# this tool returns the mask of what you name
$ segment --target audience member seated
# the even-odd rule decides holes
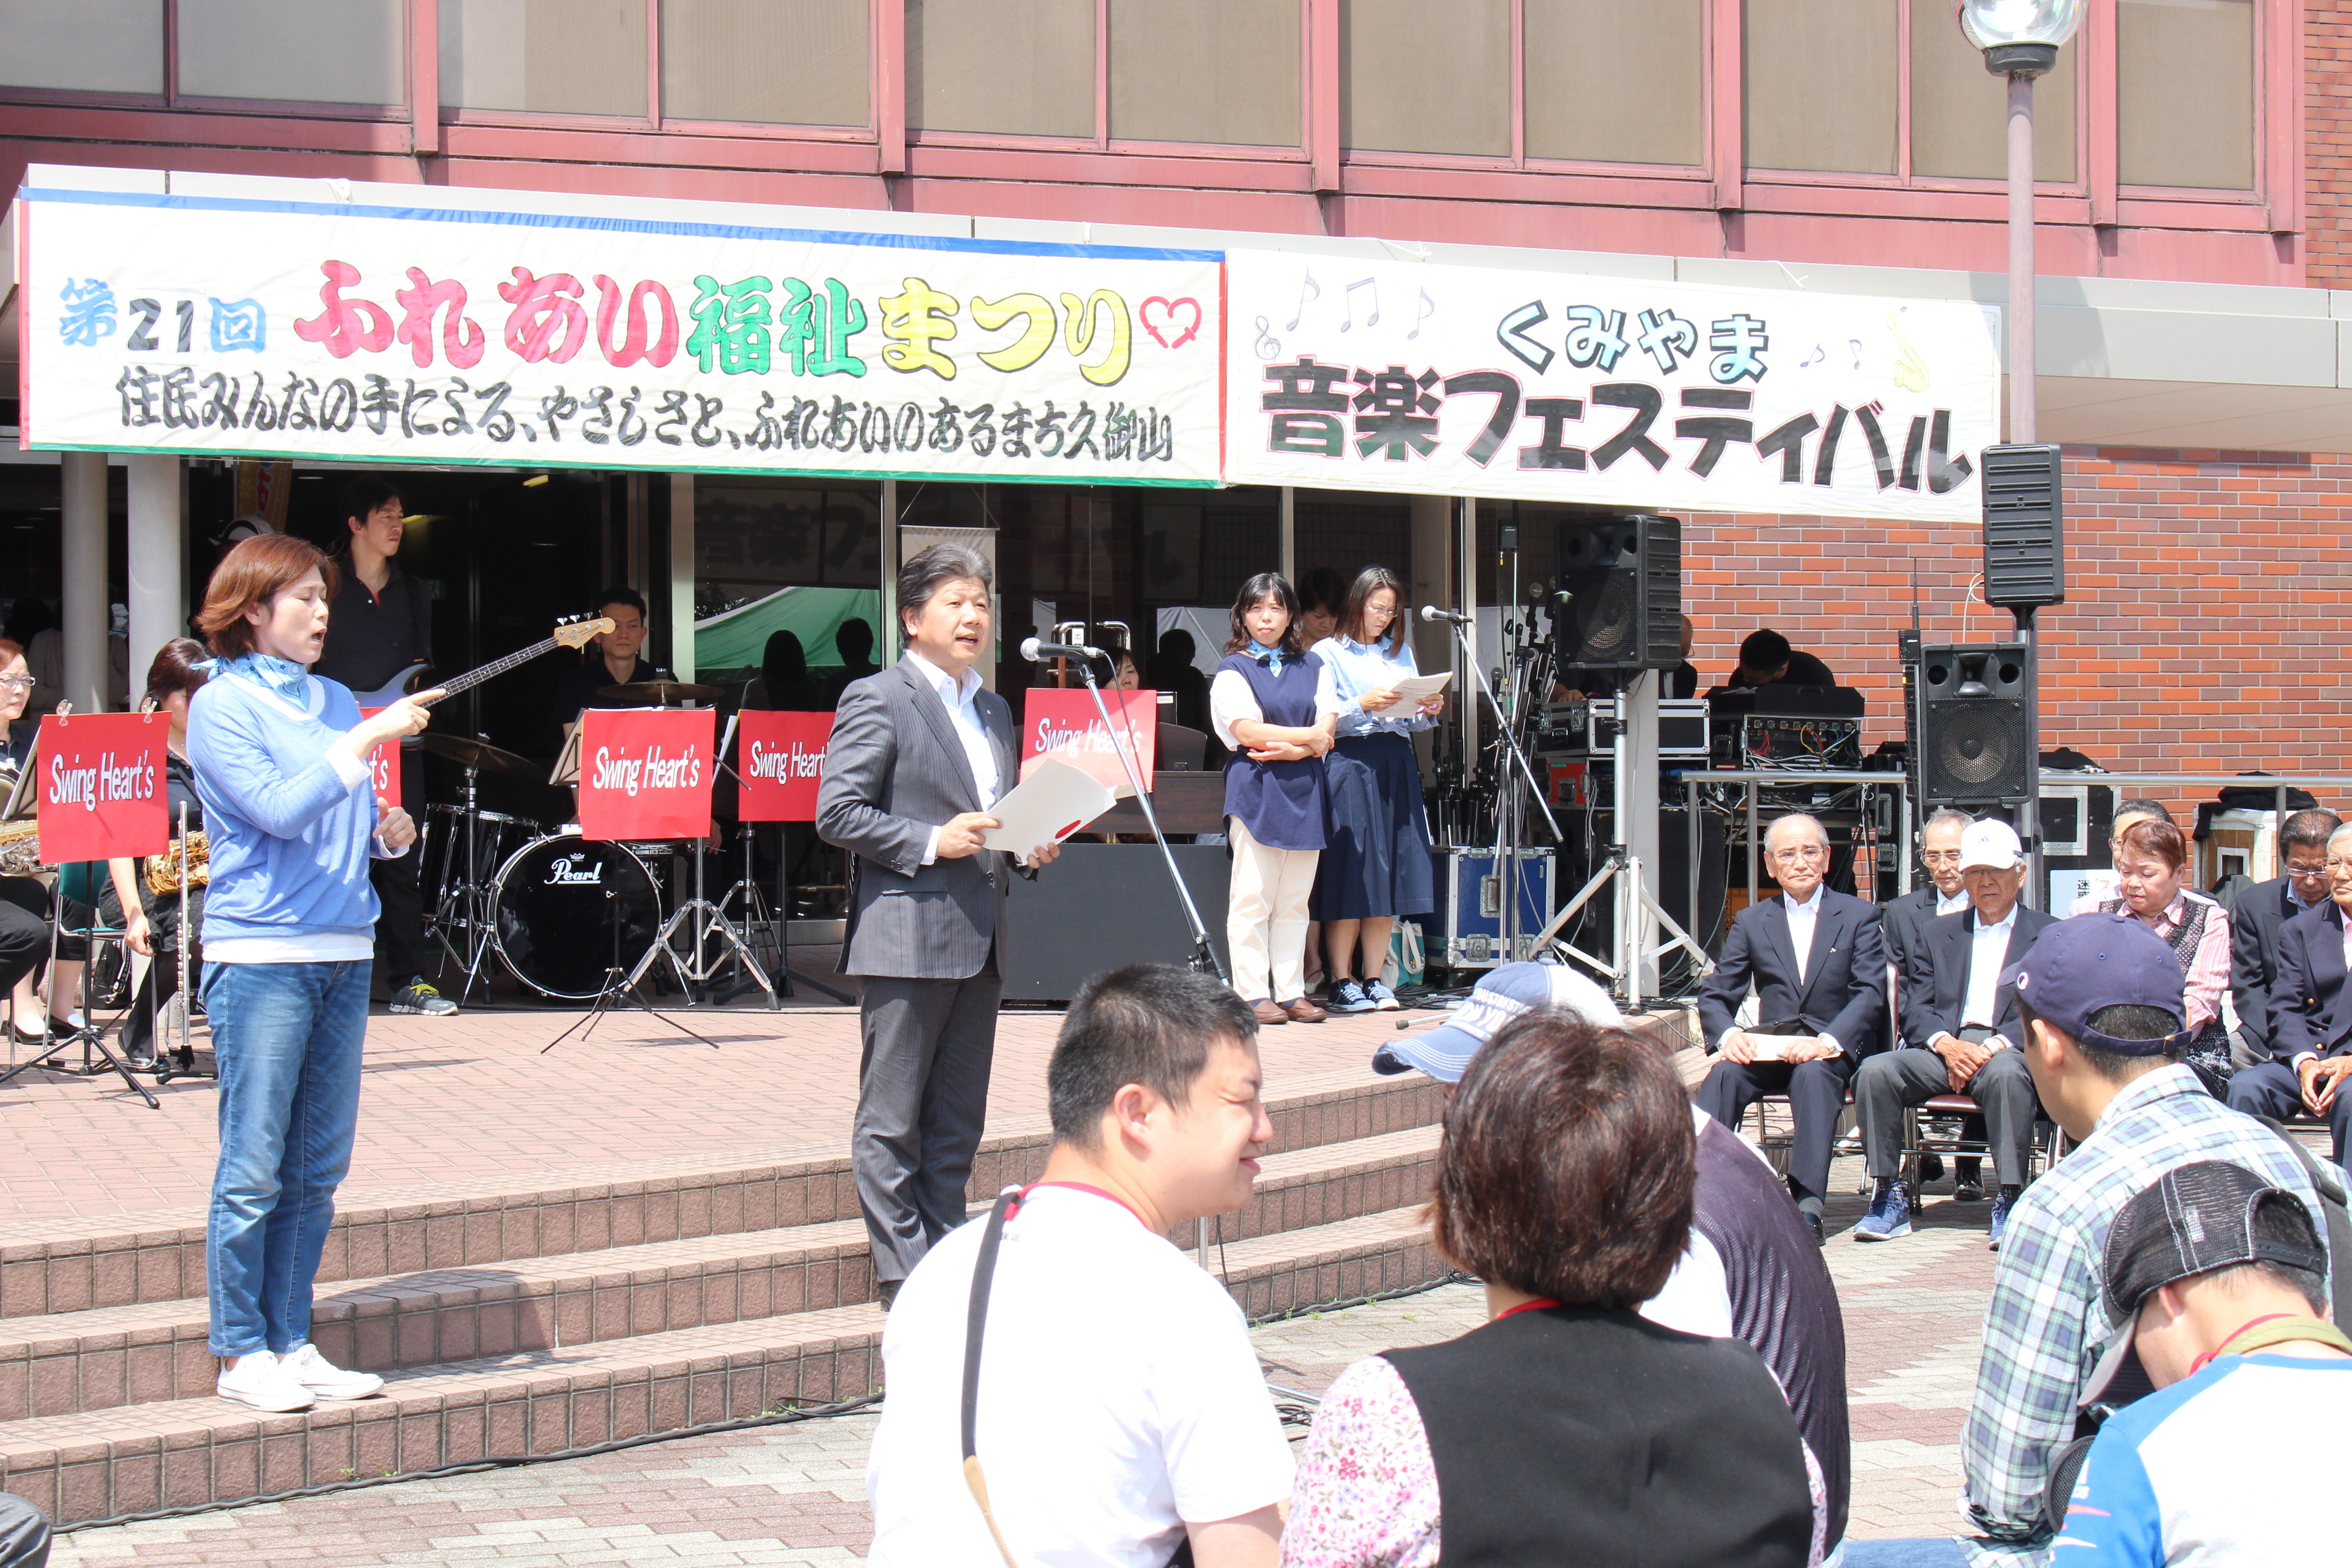
[[[2020,1028],[2015,992],[2001,984],[2002,972],[2022,956],[2054,917],[2020,906],[2027,862],[2017,834],[2005,822],[1988,820],[1971,825],[1964,833],[1959,862],[1971,908],[1930,921],[1915,948],[1904,987],[1903,1047],[1871,1058],[1859,1068],[1855,1091],[1869,1175],[1874,1185],[1870,1211],[1853,1230],[1856,1240],[1879,1241],[1906,1236],[1912,1229],[1910,1196],[1899,1176],[1904,1110],[1944,1093],[1968,1095],[1980,1108],[2000,1184],[1988,1226],[1991,1247],[1999,1247],[2009,1213],[2027,1178],[2036,1109],[2032,1082],[2016,1046]]]
[[[2234,1066],[2221,1005],[2230,976],[2231,941],[2229,914],[2212,900],[2188,889],[2191,870],[2188,840],[2173,823],[2145,818],[2131,824],[2119,837],[2115,854],[2119,895],[2098,905],[2100,912],[2124,913],[2138,920],[2169,944],[2186,976],[2187,1026],[2192,1040],[2186,1060],[2217,1098],[2224,1093]]]
[[[2283,871],[2278,877],[2244,889],[2229,907],[2232,931],[2231,992],[2238,1024],[2233,1053],[2239,1070],[2273,1059],[2276,1037],[2274,1007],[2294,999],[2275,996],[2280,929],[2293,917],[2330,902],[2330,885],[2325,864],[2327,842],[2342,822],[2335,813],[2315,808],[2292,814],[2283,822],[2277,839]]]
[[[1833,689],[1837,683],[1830,668],[1814,655],[1793,648],[1785,636],[1767,627],[1749,634],[1741,644],[1738,663],[1724,684],[1708,691],[1709,697],[1727,690],[1760,688],[1770,684]]]
[[[1664,1286],[1639,1308],[1644,1319],[1682,1331],[1744,1340],[1764,1358],[1786,1395],[1827,1483],[1830,1545],[1843,1538],[1850,1489],[1850,1447],[1843,1318],[1834,1285],[1812,1237],[1767,1157],[1738,1134],[1693,1107],[1696,1132],[1695,1207],[1689,1243]],[[1595,983],[1568,966],[1525,962],[1502,965],[1479,979],[1469,998],[1436,1028],[1404,1035],[1374,1052],[1374,1071],[1391,1074],[1416,1068],[1449,1085],[1457,1082],[1481,1050],[1505,1027],[1538,1013],[1570,1016],[1596,1028],[1618,1028],[1623,1021],[1614,1003]]]
[[[2216,1456],[2331,1453],[2352,1391],[2352,1341],[2328,1321],[2328,1262],[2316,1217],[2298,1196],[2235,1164],[2210,1162],[2178,1168],[2133,1197],[2116,1217],[2103,1252],[2105,1311],[2117,1320],[2106,1363],[2119,1368],[2131,1348],[2156,1390],[2107,1419],[2088,1448],[2055,1544],[2069,1568],[2157,1568],[2168,1563],[2316,1564],[2345,1557],[2340,1515],[2314,1504],[2311,1470],[2288,1464],[2215,1464]],[[2086,1400],[2105,1392],[2096,1377]]]
[[[1921,862],[1927,874],[1927,881],[1882,906],[1882,938],[1887,959],[1889,1002],[1888,1032],[1898,1046],[1901,1039],[1900,991],[1919,931],[1934,918],[1968,910],[1970,902],[1958,868],[1960,835],[1975,819],[1969,813],[1947,805],[1931,814],[1921,832]],[[1955,1163],[1955,1196],[1958,1201],[1981,1202],[1980,1159],[1963,1155]],[[1939,1181],[1945,1171],[1940,1155],[1923,1155],[1920,1167],[1922,1182]],[[1964,1120],[1964,1137],[1979,1142],[1985,1134],[1982,1117],[1972,1116]]]
[[[2122,847],[2122,836],[2139,820],[2153,819],[2171,824],[2175,822],[2168,809],[2162,803],[2143,797],[2119,801],[2111,820],[2109,844],[2110,868],[2087,873],[2085,889],[2067,914],[2091,913],[2116,897],[2117,876],[2113,868]]]
[[[1662,1567],[1818,1563],[1826,1548],[1824,1485],[1778,1383],[1749,1344],[1668,1330],[1639,1315],[1683,1257],[1694,1209],[1695,1161],[1689,1103],[1663,1051],[1631,1033],[1540,1012],[1506,1026],[1471,1063],[1446,1110],[1430,1214],[1438,1252],[1485,1281],[1490,1321],[1458,1339],[1358,1361],[1330,1386],[1306,1442],[1282,1552],[1288,1568],[1418,1568],[1445,1563],[1640,1563]]]
[[[1247,1006],[1214,976],[1144,964],[1093,977],[1072,1001],[1047,1070],[1054,1141],[1042,1179],[1024,1191],[1007,1220],[968,1224],[946,1235],[918,1262],[893,1305],[881,1346],[890,1395],[873,1439],[866,1484],[876,1531],[868,1561],[882,1568],[1067,1563],[1160,1568],[1186,1542],[1200,1568],[1269,1568],[1276,1560],[1280,1502],[1288,1494],[1293,1464],[1235,1300],[1166,1238],[1171,1228],[1244,1205],[1273,1131],[1262,1100],[1255,1022]],[[980,1354],[973,1408],[967,1405],[967,1354]],[[963,1456],[959,1432],[976,1434],[976,1466]],[[983,1299],[974,1277],[983,1260],[993,1266]],[[984,1299],[984,1331],[971,1321]]]
[[[2023,1034],[2019,1043],[2044,1110],[2078,1146],[2024,1192],[2011,1209],[1984,1318],[1978,1378],[1962,1442],[1965,1510],[1980,1536],[1969,1544],[1976,1563],[2047,1563],[2052,1532],[2042,1499],[2056,1451],[2076,1435],[2077,1395],[2098,1363],[2108,1314],[2102,1301],[2101,1252],[2114,1219],[2132,1195],[2172,1168],[2214,1159],[2241,1164],[2313,1205],[2316,1197],[2299,1157],[2275,1132],[2215,1101],[2183,1062],[2188,1047],[2181,967],[2168,945],[2143,923],[2119,915],[2092,913],[2046,926],[2025,956],[2001,976],[2016,995]]]
[[[2352,1094],[2340,1093],[2347,1075],[2352,1075],[2352,987],[2347,987],[2347,910],[2352,910],[2352,826],[2343,826],[2330,837],[2324,865],[2333,897],[2287,921],[2278,931],[2276,981],[2270,991],[2273,1058],[2238,1071],[2228,1085],[2228,1102],[2234,1110],[2283,1121],[2300,1114],[2326,1119],[2331,1128],[2333,1158],[2342,1167],[2352,1131]]]
[[[1780,892],[1740,912],[1699,998],[1698,1011],[1706,1044],[1719,1056],[1696,1094],[1698,1106],[1735,1132],[1751,1104],[1766,1094],[1787,1093],[1795,1122],[1788,1180],[1807,1225],[1820,1240],[1832,1141],[1854,1072],[1864,1058],[1884,1050],[1884,961],[1877,907],[1822,886],[1830,850],[1822,826],[1811,816],[1792,814],[1775,820],[1766,834],[1766,858]],[[1736,1013],[1753,985],[1760,1021],[1752,1032],[1736,1026]],[[1750,1036],[1781,1037],[1763,1048]]]

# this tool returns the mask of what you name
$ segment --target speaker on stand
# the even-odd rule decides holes
[[[1923,809],[1948,803],[1969,807],[2023,800],[2033,784],[2027,704],[2032,670],[2030,647],[2022,642],[1976,646],[1926,647],[1920,649],[1916,690],[1921,753],[1917,760]]]

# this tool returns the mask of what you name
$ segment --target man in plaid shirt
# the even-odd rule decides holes
[[[2181,966],[2167,943],[2140,922],[2117,914],[2086,914],[2052,925],[2001,980],[2015,989],[2028,1037],[2022,1048],[2044,1109],[2079,1146],[2021,1196],[2011,1214],[1984,1321],[1982,1360],[1963,1445],[1966,1513],[1982,1535],[1967,1545],[1972,1564],[2048,1563],[2052,1533],[2042,1515],[2042,1494],[2053,1453],[2074,1435],[2078,1396],[2111,1330],[2102,1298],[2102,1251],[2109,1226],[2128,1199],[2170,1168],[2209,1159],[2242,1165],[2322,1212],[2304,1166],[2277,1133],[2213,1100],[2180,1058],[2188,1047]]]

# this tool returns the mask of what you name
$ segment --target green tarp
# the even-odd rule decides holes
[[[874,590],[804,586],[785,588],[765,597],[695,623],[694,661],[698,670],[716,671],[760,667],[769,637],[779,629],[796,635],[812,668],[842,666],[834,640],[836,629],[846,621],[862,618],[879,636],[879,593]]]

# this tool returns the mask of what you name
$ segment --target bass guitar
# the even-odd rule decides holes
[[[579,648],[596,637],[614,630],[614,624],[609,617],[570,617],[559,620],[550,637],[472,670],[438,683],[445,697],[451,697],[560,647]],[[409,667],[373,691],[352,693],[362,710],[382,709],[407,695],[429,666],[420,662]]]

